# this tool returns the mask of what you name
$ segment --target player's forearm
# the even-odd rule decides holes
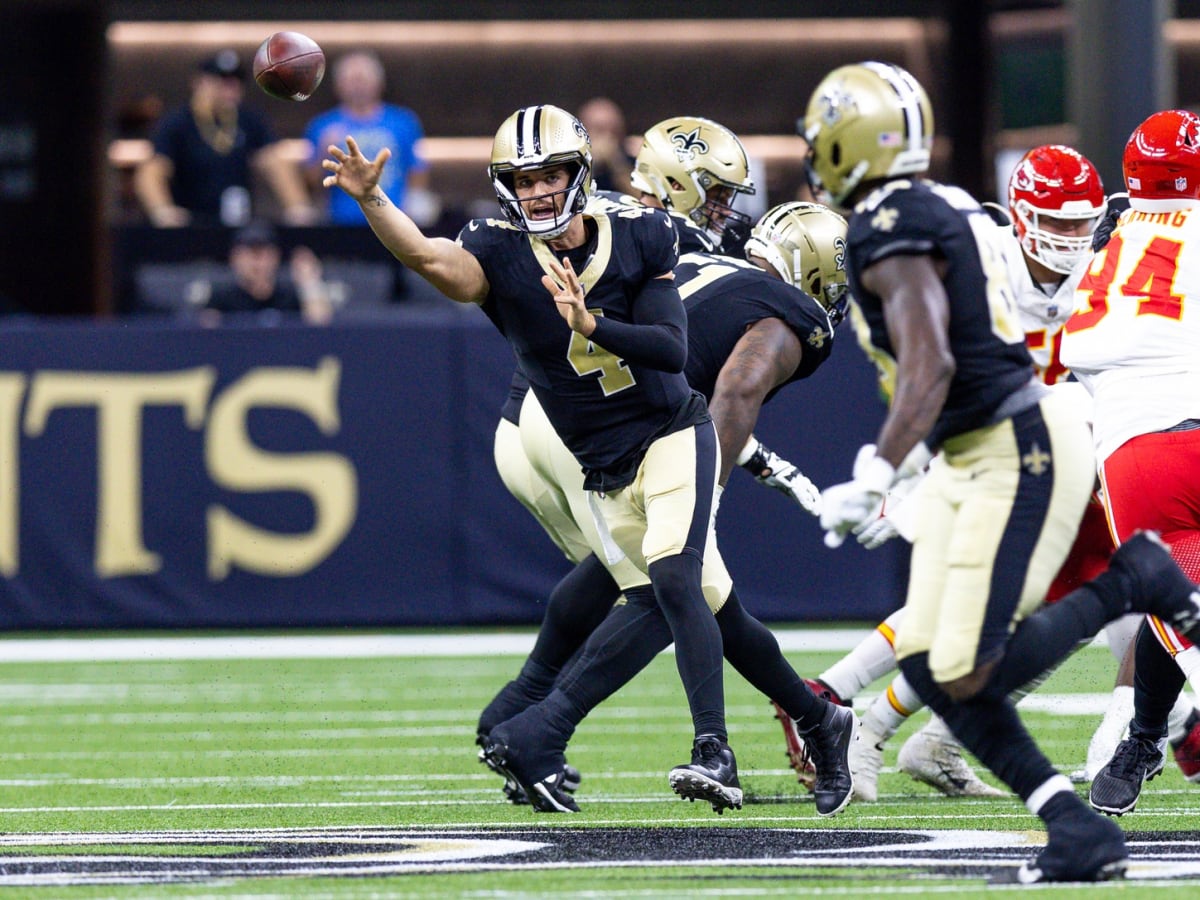
[[[722,390],[719,383],[710,403],[710,410],[717,433],[721,452],[721,463],[718,480],[721,485],[725,485],[739,454],[751,436],[762,403],[746,399],[741,399]]]
[[[644,286],[635,303],[633,323],[620,322],[596,316],[594,329],[588,337],[609,352],[633,364],[671,373],[682,372],[687,357],[686,312],[671,278],[654,278]]]
[[[368,196],[359,199],[359,204],[371,228],[380,241],[398,260],[418,274],[450,299],[460,302],[480,303],[487,293],[487,282],[478,263],[471,254],[456,243],[444,238],[428,238],[409,216],[392,203],[383,190],[377,187]]]

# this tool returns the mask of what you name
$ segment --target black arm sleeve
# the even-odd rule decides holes
[[[635,323],[626,323],[612,320],[601,316],[596,318],[596,327],[589,339],[604,349],[629,363],[660,371],[676,373],[683,371],[687,353],[686,312],[672,278],[654,278],[647,282],[633,305]]]

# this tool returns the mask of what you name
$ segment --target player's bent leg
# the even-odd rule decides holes
[[[1144,784],[1157,776],[1163,770],[1168,732],[1168,720],[1184,681],[1182,673],[1156,637],[1151,627],[1143,627],[1139,632],[1135,644],[1134,689],[1134,715],[1129,727],[1129,737],[1119,744],[1112,758],[1092,781],[1089,797],[1092,807],[1098,811],[1117,816],[1134,810]]]
[[[883,766],[884,746],[909,717],[926,706],[902,674],[898,674],[881,694],[876,697],[861,717],[859,739],[851,748],[850,763],[854,778],[855,799],[874,802],[878,799],[878,779]]]
[[[1071,780],[1075,783],[1090,783],[1109,761],[1115,752],[1119,743],[1127,737],[1128,725],[1133,713],[1133,698],[1134,690],[1132,685],[1118,685],[1114,689],[1101,721],[1089,742],[1084,770],[1072,773]]]
[[[1034,860],[1014,870],[1007,870],[995,880],[1022,883],[1102,880],[1122,876],[1129,860],[1121,829],[1094,813],[1077,797],[1068,779],[1058,773],[1033,741],[1006,696],[983,695],[961,703],[952,702],[932,678],[925,655],[918,652],[900,660],[901,669],[931,708],[944,718],[954,735],[1025,802],[1027,809],[1045,822],[1049,842]]]
[[[904,609],[894,612],[880,623],[847,654],[819,675],[816,680],[832,693],[838,702],[846,706],[864,688],[895,669],[895,635],[904,617]],[[810,684],[819,696],[820,691]]]

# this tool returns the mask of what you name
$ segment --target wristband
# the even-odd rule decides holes
[[[736,457],[735,462],[738,466],[744,466],[750,461],[760,448],[760,443],[752,434],[748,439],[745,445]]]

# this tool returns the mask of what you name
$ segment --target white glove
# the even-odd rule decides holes
[[[860,526],[852,530],[857,536],[858,543],[868,550],[876,549],[899,534],[898,530],[890,518],[886,515],[881,515],[864,527]]]
[[[910,497],[914,490],[925,478],[926,470],[922,469],[915,474],[905,476],[905,462],[896,472],[896,483],[888,490],[878,512],[878,518],[852,530],[858,541],[865,549],[873,550],[895,537],[900,536],[911,542],[914,511]]]
[[[797,467],[766,447],[752,435],[736,460],[737,464],[753,474],[759,483],[777,490],[791,498],[809,513],[819,516],[821,499],[819,490]]]
[[[836,548],[842,544],[847,534],[860,527],[865,529],[878,514],[885,495],[895,479],[895,469],[891,464],[876,455],[876,446],[868,444],[860,448],[855,461],[852,481],[832,486],[824,491],[821,498],[822,508],[820,523],[826,533],[824,541],[827,547]]]

